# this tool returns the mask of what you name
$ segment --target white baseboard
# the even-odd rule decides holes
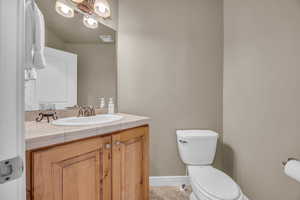
[[[180,186],[184,184],[189,185],[189,177],[187,176],[153,176],[149,178],[150,182],[150,186],[158,187],[163,186]]]

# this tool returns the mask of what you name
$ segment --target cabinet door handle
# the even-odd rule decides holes
[[[108,144],[105,145],[106,150],[107,149],[110,149],[112,145],[108,143]]]
[[[184,140],[179,140],[180,143],[185,144],[189,142]]]

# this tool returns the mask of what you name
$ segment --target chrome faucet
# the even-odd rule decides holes
[[[79,109],[77,117],[82,117],[95,116],[96,114],[94,106],[79,106]]]

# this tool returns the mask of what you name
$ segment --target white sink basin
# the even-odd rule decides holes
[[[53,125],[68,126],[77,126],[94,125],[108,123],[116,121],[121,120],[123,117],[119,115],[109,114],[101,114],[103,115],[99,115],[87,117],[76,117],[64,118],[56,120],[52,122]]]

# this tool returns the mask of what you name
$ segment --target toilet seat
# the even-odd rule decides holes
[[[193,191],[195,196],[197,196],[200,200],[204,199],[205,200],[237,200],[241,199],[242,194],[240,189],[238,185],[227,175],[221,171],[216,169],[211,166],[189,166],[188,169],[189,174]]]

